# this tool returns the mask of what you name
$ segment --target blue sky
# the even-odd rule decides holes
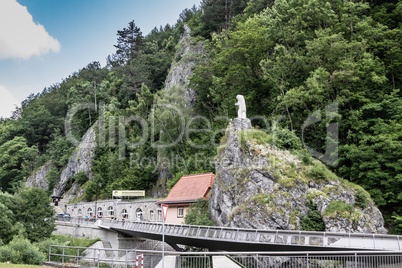
[[[106,57],[114,52],[117,37],[116,32],[127,26],[129,21],[134,20],[137,26],[141,28],[144,35],[148,34],[154,27],[169,24],[175,24],[181,11],[194,5],[199,6],[201,0],[147,0],[143,1],[129,0],[0,0],[0,116],[9,117],[13,109],[31,93],[41,92],[44,88],[59,82],[74,72],[84,67],[90,62],[99,61],[104,67]]]

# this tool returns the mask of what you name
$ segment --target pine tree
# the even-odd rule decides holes
[[[139,27],[136,26],[134,20],[129,23],[128,28],[123,28],[123,30],[118,30],[117,34],[118,36],[117,41],[117,45],[114,45],[116,49],[116,53],[113,57],[113,61],[115,61],[119,66],[132,61],[142,48],[144,38],[141,31]]]

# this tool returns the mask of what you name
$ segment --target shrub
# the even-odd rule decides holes
[[[14,263],[18,264],[21,263],[21,254],[14,249],[9,246],[4,246],[0,247],[0,262],[4,262],[11,261],[9,262]]]
[[[393,224],[393,228],[391,232],[393,234],[402,234],[402,216],[399,215],[394,212],[392,218],[394,219]]]
[[[356,191],[355,196],[355,206],[363,208],[366,208],[368,205],[368,197],[364,190],[360,189]]]
[[[276,139],[273,140],[274,144],[275,145],[281,149],[292,150],[297,150],[302,149],[302,143],[301,141],[294,132],[284,128],[279,128],[274,132]]]
[[[310,154],[307,150],[301,150],[298,155],[300,160],[301,160],[303,164],[308,165],[314,164],[313,163],[313,159]]]
[[[81,186],[85,184],[89,179],[85,172],[80,172],[76,174],[75,178],[75,182],[79,185]]]
[[[191,204],[187,213],[184,220],[185,220],[185,224],[194,225],[214,226],[215,224],[210,213],[208,208],[209,202],[206,200],[202,199],[198,199],[195,203]]]
[[[316,163],[313,164],[308,174],[311,178],[321,180],[325,180],[326,178],[326,176],[327,170],[325,166],[316,162]]]
[[[12,258],[7,260],[14,263],[21,264],[27,264],[38,265],[45,261],[45,254],[41,252],[35,245],[31,244],[28,239],[21,238],[17,236],[10,242],[8,246],[5,246],[6,249],[4,253]]]
[[[348,204],[342,201],[332,201],[327,207],[323,214],[325,215],[323,216],[336,216],[334,215],[339,214],[343,217],[350,217],[351,215],[354,211],[354,207],[350,204]]]
[[[256,130],[254,129],[252,130],[247,131],[247,137],[249,140],[253,140],[255,143],[260,144],[272,144],[272,136],[260,130]]]
[[[300,219],[301,226],[301,230],[306,231],[324,231],[325,229],[325,225],[322,219],[322,217],[320,213],[317,209],[316,205],[315,205],[311,202],[309,205],[309,209],[306,216],[301,216]]]

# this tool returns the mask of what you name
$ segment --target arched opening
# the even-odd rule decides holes
[[[126,221],[128,218],[128,211],[125,209],[124,208],[121,212],[122,220],[124,218]]]
[[[136,220],[138,221],[142,221],[143,220],[143,216],[142,211],[139,207],[136,211]]]
[[[92,208],[88,208],[87,212],[87,216],[91,218],[94,216]]]
[[[111,206],[109,206],[107,211],[107,215],[110,217],[113,217],[114,215],[114,208]]]
[[[98,207],[97,210],[97,216],[98,218],[102,218],[103,216],[103,212],[102,207]]]

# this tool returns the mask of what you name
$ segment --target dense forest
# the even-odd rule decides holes
[[[40,93],[30,95],[14,112],[12,118],[0,119],[0,190],[17,195],[28,176],[47,162],[52,161],[52,169],[47,178],[52,188],[57,184],[62,170],[75,148],[66,135],[65,118],[69,112],[76,111],[71,118],[71,134],[79,140],[99,118],[105,119],[104,135],[98,135],[98,144],[93,169],[94,176],[90,181],[85,174],[77,175],[76,182],[85,188],[84,200],[93,200],[97,190],[102,198],[110,198],[113,189],[151,189],[165,163],[154,164],[152,159],[176,159],[176,165],[170,165],[169,170],[173,179],[168,183],[170,187],[184,174],[214,171],[214,164],[200,164],[200,157],[213,160],[218,145],[230,118],[236,117],[235,96],[242,93],[246,100],[248,117],[253,119],[253,125],[267,131],[277,131],[282,138],[298,136],[310,151],[338,175],[365,188],[382,211],[390,231],[394,233],[402,233],[402,57],[402,1],[373,0],[369,1],[343,0],[204,0],[200,5],[183,11],[176,24],[153,29],[146,37],[133,19],[126,28],[117,31],[116,53],[107,57],[107,67],[94,62],[73,73],[61,82],[47,87]],[[205,54],[197,63],[189,85],[195,93],[195,101],[190,105],[185,93],[187,89],[180,86],[165,88],[165,81],[172,63],[180,61],[179,41],[186,24],[191,30],[191,41],[194,46],[202,43]],[[179,127],[183,121],[196,130],[183,137]],[[125,146],[114,139],[123,133],[127,143],[142,146]],[[328,136],[326,131],[336,121],[337,131]],[[144,124],[153,127],[144,136]],[[173,104],[180,113],[166,107]]]

